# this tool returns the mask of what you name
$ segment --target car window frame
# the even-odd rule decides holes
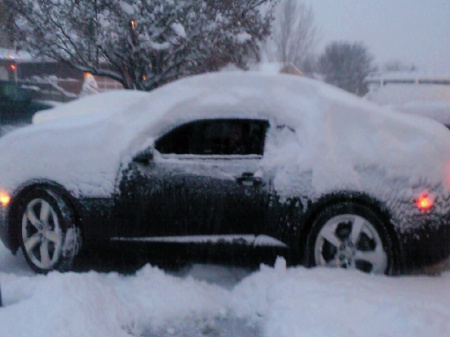
[[[161,157],[165,159],[171,159],[190,160],[194,159],[199,160],[239,160],[246,159],[253,160],[257,159],[259,160],[263,158],[266,146],[267,136],[270,128],[270,124],[269,120],[262,118],[222,118],[209,118],[192,120],[186,121],[173,127],[155,139],[153,146],[154,151],[158,153],[158,157]],[[183,153],[185,154],[177,153],[162,153],[158,148],[158,142],[171,133],[184,127],[191,125],[191,124],[212,123],[223,122],[238,122],[242,123],[249,122],[259,123],[264,127],[262,139],[260,141],[260,146],[262,146],[261,154],[251,153],[253,154],[197,154]]]

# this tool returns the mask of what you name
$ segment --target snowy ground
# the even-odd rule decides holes
[[[13,130],[26,125],[27,124],[20,124],[18,125],[0,125],[0,136],[2,136],[9,132],[13,131]]]
[[[21,255],[14,257],[0,244],[0,279],[4,305],[0,310],[0,337],[37,336],[106,336],[168,336],[243,336],[247,337],[260,336],[280,337],[289,336],[343,336],[421,336],[450,336],[450,263],[439,277],[421,275],[402,277],[371,276],[357,272],[324,269],[286,268],[282,259],[274,267],[262,266],[256,272],[243,268],[224,267],[216,265],[193,265],[176,271],[159,269],[148,265],[131,274],[122,274],[115,272],[102,273],[94,271],[61,274],[53,272],[46,276],[32,275]]]

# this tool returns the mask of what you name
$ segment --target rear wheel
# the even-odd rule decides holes
[[[48,189],[37,189],[24,197],[20,213],[20,242],[23,253],[30,267],[37,272],[44,273],[54,270],[62,271],[66,271],[70,269],[74,258],[78,252],[81,246],[81,234],[79,229],[75,225],[73,212],[60,195],[53,191]]]
[[[316,218],[308,235],[306,245],[306,253],[307,263],[311,266],[322,266],[355,269],[365,272],[379,274],[392,272],[394,257],[394,252],[391,238],[384,224],[373,210],[363,205],[351,202],[344,202],[326,207]]]

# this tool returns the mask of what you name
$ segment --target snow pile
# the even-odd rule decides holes
[[[450,275],[448,273],[437,279],[423,277],[398,279],[379,276],[374,276],[341,270],[292,268],[286,269],[276,265],[274,269],[265,267],[242,281],[234,290],[234,302],[240,315],[246,315],[265,322],[265,336],[398,336],[402,335],[415,336],[443,336],[449,333],[450,325],[448,321],[450,313],[445,303],[446,299],[440,297],[440,292],[448,287],[445,283]]]
[[[0,334],[4,336],[31,336],[35,335],[58,336],[72,336],[76,335],[83,336],[129,336],[124,330],[130,330],[134,327],[125,325],[132,322],[132,314],[117,296],[114,288],[104,281],[100,281],[101,276],[92,273],[84,275],[70,274],[64,275],[52,274],[47,277],[23,278],[19,279],[8,277],[2,277],[2,290],[6,295],[4,301],[8,304],[8,294],[10,290],[16,297],[8,308],[0,311],[1,330]],[[48,324],[49,318],[53,323]]]
[[[312,171],[312,186],[317,194],[336,189],[365,189],[363,171],[374,168],[391,179],[408,179],[411,185],[425,180],[432,184],[443,183],[447,174],[447,164],[450,160],[450,133],[438,123],[416,116],[409,116],[376,107],[340,90],[312,80],[286,75],[273,75],[241,72],[202,75],[175,82],[148,94],[122,91],[97,95],[56,108],[41,116],[49,116],[78,114],[77,118],[60,119],[50,123],[43,123],[8,134],[0,140],[0,172],[0,186],[11,192],[24,181],[35,178],[54,180],[76,195],[108,196],[113,192],[115,179],[121,164],[126,165],[133,155],[150,145],[152,141],[175,126],[193,119],[236,117],[269,119],[272,127],[267,138],[267,145],[262,169],[274,175],[280,194],[299,193],[290,187],[300,187],[292,183],[292,179]]]
[[[146,266],[133,275],[126,276],[115,273],[103,274],[94,272],[82,273],[51,273],[47,276],[34,276],[20,275],[20,267],[16,266],[15,273],[0,272],[4,307],[0,309],[0,333],[1,337],[56,336],[183,336],[200,335],[197,330],[210,331],[211,335],[224,335],[231,328],[235,330],[234,336],[298,337],[397,336],[420,337],[424,336],[445,337],[450,333],[450,270],[437,277],[418,276],[414,277],[391,278],[333,269],[286,268],[284,260],[278,260],[274,267],[261,266],[260,270],[249,274],[237,283],[229,277],[226,286],[218,286],[234,272],[232,268],[205,265],[196,267],[179,276],[170,275],[154,267]],[[0,262],[7,260],[6,250],[0,248]],[[247,334],[242,331],[260,331],[260,334]]]

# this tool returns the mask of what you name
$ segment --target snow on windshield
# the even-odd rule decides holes
[[[269,135],[266,153],[262,165],[264,169],[273,173],[282,194],[285,186],[294,186],[289,181],[307,171],[312,172],[313,186],[318,193],[337,188],[362,188],[360,171],[375,166],[388,176],[406,178],[413,184],[425,177],[432,183],[442,183],[446,176],[446,165],[450,160],[450,134],[441,124],[414,116],[408,116],[382,109],[323,83],[295,76],[229,72],[220,74],[210,74],[188,78],[147,93],[126,92],[110,93],[87,98],[56,108],[48,113],[72,115],[79,111],[78,116],[57,119],[51,122],[37,124],[8,134],[0,140],[0,171],[0,186],[11,191],[29,179],[38,178],[56,181],[76,195],[108,196],[114,191],[114,184],[120,165],[151,143],[152,139],[174,126],[191,119],[233,116],[237,113],[247,118],[269,118],[273,130],[294,130]]]

